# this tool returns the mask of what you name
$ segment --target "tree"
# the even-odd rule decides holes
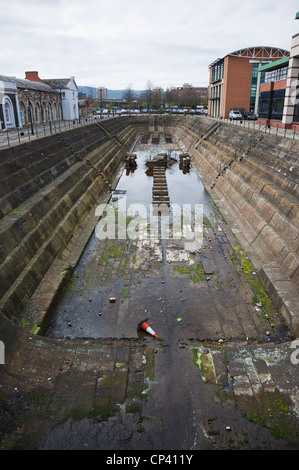
[[[163,92],[162,88],[155,88],[153,91],[152,97],[152,101],[154,108],[159,109],[163,101]]]
[[[150,109],[151,109],[152,105],[153,91],[153,86],[150,80],[148,80],[146,85],[146,89],[144,92],[143,98],[147,105],[147,108]]]
[[[132,89],[130,84],[126,90],[124,91],[123,96],[122,96],[124,100],[128,103],[129,107],[130,108],[131,108],[134,101],[136,101],[136,95]]]
[[[167,103],[168,108],[170,108],[174,105],[176,104],[175,99],[175,94],[173,90],[174,89],[166,89],[165,93],[164,94],[164,98],[166,105]]]

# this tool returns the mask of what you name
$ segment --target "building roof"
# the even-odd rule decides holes
[[[0,80],[5,80],[9,82],[14,83],[16,84],[17,88],[24,89],[47,92],[50,93],[59,93],[55,90],[50,86],[44,83],[38,82],[33,82],[29,80],[25,79],[19,79],[15,77],[11,77],[2,75],[0,75]]]
[[[58,88],[67,88],[70,81],[70,79],[68,78],[66,79],[44,79],[43,82],[47,84],[53,88],[57,89]]]
[[[272,60],[276,58],[280,59],[282,55],[284,57],[289,56],[290,52],[286,50],[279,48],[268,46],[255,46],[253,47],[249,47],[237,50],[227,54],[227,55],[222,58],[218,58],[209,65],[209,68],[213,67],[216,63],[222,60],[226,57],[229,56],[243,58],[255,59]]]
[[[57,90],[58,89],[67,89],[70,82],[73,78],[73,81],[77,89],[77,86],[73,77],[69,78],[53,79],[43,79],[43,82],[47,84],[53,88]]]
[[[278,60],[264,65],[258,68],[258,72],[266,72],[280,68],[287,66],[289,62],[289,55],[288,57],[284,57]]]
[[[281,48],[278,48],[270,46],[253,46],[255,47],[250,47],[242,49],[232,52],[226,55],[232,56],[252,58],[252,59],[257,58],[255,59],[261,58],[261,53],[263,58],[273,59],[275,58],[279,58],[282,56],[288,56],[290,52]]]

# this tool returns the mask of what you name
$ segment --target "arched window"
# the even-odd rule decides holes
[[[32,103],[30,102],[28,106],[28,124],[33,124],[33,121],[34,117]]]
[[[41,118],[42,122],[46,122],[46,109],[44,104],[42,104],[41,107]]]
[[[22,126],[25,125],[26,121],[25,106],[24,104],[20,102],[19,105],[20,118],[20,122]]]
[[[52,115],[51,104],[48,104],[48,120],[51,121],[52,121]]]
[[[36,103],[35,106],[35,121],[36,123],[40,123],[40,107],[38,103]]]
[[[4,123],[5,128],[14,127],[15,127],[15,118],[14,114],[13,105],[9,97],[8,96],[4,96],[3,103]]]
[[[57,119],[57,115],[56,104],[53,104],[52,110],[53,114],[53,120],[56,121]]]

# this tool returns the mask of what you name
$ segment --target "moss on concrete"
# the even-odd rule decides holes
[[[196,265],[177,265],[173,266],[173,269],[179,273],[183,275],[187,275],[190,279],[194,283],[202,281],[206,279],[206,275],[204,270],[202,260],[198,261]]]

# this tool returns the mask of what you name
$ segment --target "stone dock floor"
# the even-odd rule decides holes
[[[68,305],[64,316],[60,316],[60,334],[65,338],[35,336],[21,329],[12,328],[8,320],[2,318],[0,327],[5,349],[5,364],[0,366],[0,393],[1,449],[116,449],[120,450],[179,449],[281,449],[298,448],[298,363],[294,339],[275,310],[270,321],[259,305],[242,266],[235,264],[235,252],[227,234],[221,250],[217,233],[207,226],[201,253],[189,254],[179,245],[175,250],[173,241],[169,240],[169,259],[163,269],[160,249],[143,241],[143,249],[134,248],[126,252],[123,259],[113,260],[101,268],[107,277],[105,295],[97,298],[99,287],[95,279],[86,283],[86,271],[81,267],[74,274],[76,289],[72,282],[61,303],[61,309]],[[77,338],[80,327],[79,303],[88,313],[86,319],[95,338]],[[136,325],[144,316],[160,338],[137,332]],[[95,251],[94,259],[112,250],[113,243],[107,241],[103,253]],[[97,327],[105,337],[97,338]],[[116,302],[107,301],[113,293]],[[188,265],[187,256],[195,262]]]
[[[134,450],[241,450],[254,449],[283,450],[299,448],[298,344],[282,318],[261,286],[248,257],[219,213],[215,211],[204,217],[204,234],[202,247],[192,248],[182,239],[105,240],[101,241],[92,236],[57,309],[57,314],[46,336],[38,336],[14,325],[6,318],[0,317],[0,337],[5,347],[5,363],[0,365],[0,449]],[[159,338],[137,331],[138,322],[146,318]]]

